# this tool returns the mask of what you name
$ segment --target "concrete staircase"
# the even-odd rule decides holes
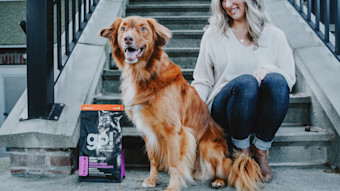
[[[200,40],[203,34],[203,28],[207,23],[209,16],[210,0],[198,0],[194,1],[186,0],[148,0],[130,0],[129,5],[126,11],[126,16],[134,15],[138,15],[155,18],[160,23],[171,29],[173,33],[173,37],[165,49],[171,60],[182,67],[184,77],[191,83],[192,76],[196,61],[199,52]],[[332,132],[328,131],[321,127],[310,126],[311,122],[311,96],[301,92],[295,92],[290,95],[290,106],[286,117],[274,140],[273,146],[270,151],[270,163],[274,166],[295,166],[318,165],[324,164],[328,162],[328,148],[334,136]],[[122,122],[124,127],[123,132],[123,144],[127,166],[145,166],[149,164],[144,149],[144,141],[125,115]],[[93,102],[99,104],[114,104],[121,103],[119,89],[121,72],[113,67],[110,69],[104,69],[102,73],[102,78],[98,88],[98,93],[95,97]]]

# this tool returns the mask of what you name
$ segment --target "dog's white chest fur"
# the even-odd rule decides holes
[[[136,94],[136,91],[133,82],[132,84],[130,79],[125,79],[129,81],[130,82],[124,83],[123,84],[123,89],[122,87],[124,93],[122,98],[123,100],[124,105],[128,108],[126,109],[133,109],[131,107],[134,98]]]
[[[130,76],[125,76],[123,79],[122,88],[123,92],[122,99],[126,110],[130,110],[132,114],[132,120],[134,124],[135,124],[138,131],[142,133],[146,137],[148,141],[148,145],[153,147],[157,147],[157,139],[155,134],[152,130],[151,126],[148,123],[143,115],[142,110],[144,109],[142,105],[134,105],[132,106],[133,101],[136,95],[136,89],[135,84],[131,78]]]

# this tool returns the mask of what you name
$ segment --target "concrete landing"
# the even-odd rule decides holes
[[[9,160],[5,158],[0,158],[0,191],[34,191],[38,190],[61,191],[92,191],[96,190],[131,191],[160,191],[166,189],[169,179],[169,175],[164,172],[160,173],[160,177],[156,187],[147,189],[141,187],[142,182],[148,175],[148,169],[128,169],[126,173],[126,177],[121,184],[107,183],[78,182],[78,176],[75,174],[69,176],[57,177],[39,177],[35,176],[25,177],[15,177],[10,174],[9,169]],[[338,191],[340,187],[340,174],[332,173],[327,173],[328,167],[318,166],[316,167],[273,167],[274,179],[271,183],[267,184],[263,190],[266,191]],[[210,187],[210,183],[208,182],[203,183],[197,182],[194,184],[182,189],[182,191],[198,191],[217,190]],[[230,187],[226,187],[219,190],[234,191],[236,190]]]

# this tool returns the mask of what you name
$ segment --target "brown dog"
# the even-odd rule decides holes
[[[208,180],[215,179],[212,185],[217,188],[225,185],[224,180],[228,180],[229,184],[234,186],[239,190],[256,190],[261,182],[261,171],[255,161],[245,154],[237,155],[234,162],[227,157],[227,145],[223,135],[223,130],[211,117],[207,107],[193,87],[189,85],[182,75],[180,67],[171,62],[168,56],[162,49],[171,37],[171,31],[158,23],[154,19],[138,17],[128,17],[126,18],[117,18],[109,28],[101,30],[100,35],[108,39],[112,46],[114,57],[119,68],[122,72],[121,81],[122,98],[128,116],[134,123],[143,136],[146,146],[147,153],[150,161],[150,176],[143,181],[142,187],[155,187],[159,168],[166,169],[170,171],[170,181],[166,190],[179,190],[182,183],[185,187],[185,180],[193,181],[192,175],[197,180]]]

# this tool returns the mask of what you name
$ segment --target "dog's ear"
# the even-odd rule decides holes
[[[106,38],[111,39],[113,31],[114,31],[114,28],[110,27],[108,28],[102,29],[99,34],[100,36]]]
[[[155,42],[156,46],[165,46],[172,36],[172,34],[170,30],[157,22],[155,19],[149,18],[148,17],[147,21],[152,29],[154,33]]]
[[[103,29],[100,31],[99,35],[105,38],[111,39],[115,39],[115,38],[117,35],[118,28],[123,18],[119,17],[111,24],[111,26],[110,27]]]
[[[118,59],[117,63],[116,61],[118,67],[121,68],[123,68],[122,63],[123,65],[123,61],[121,60],[119,60],[119,58],[123,58],[123,53],[119,47],[117,38],[118,36],[119,27],[123,19],[124,18],[118,17],[110,26],[110,27],[103,29],[100,31],[99,35],[108,39],[112,47],[112,52],[115,59]]]

